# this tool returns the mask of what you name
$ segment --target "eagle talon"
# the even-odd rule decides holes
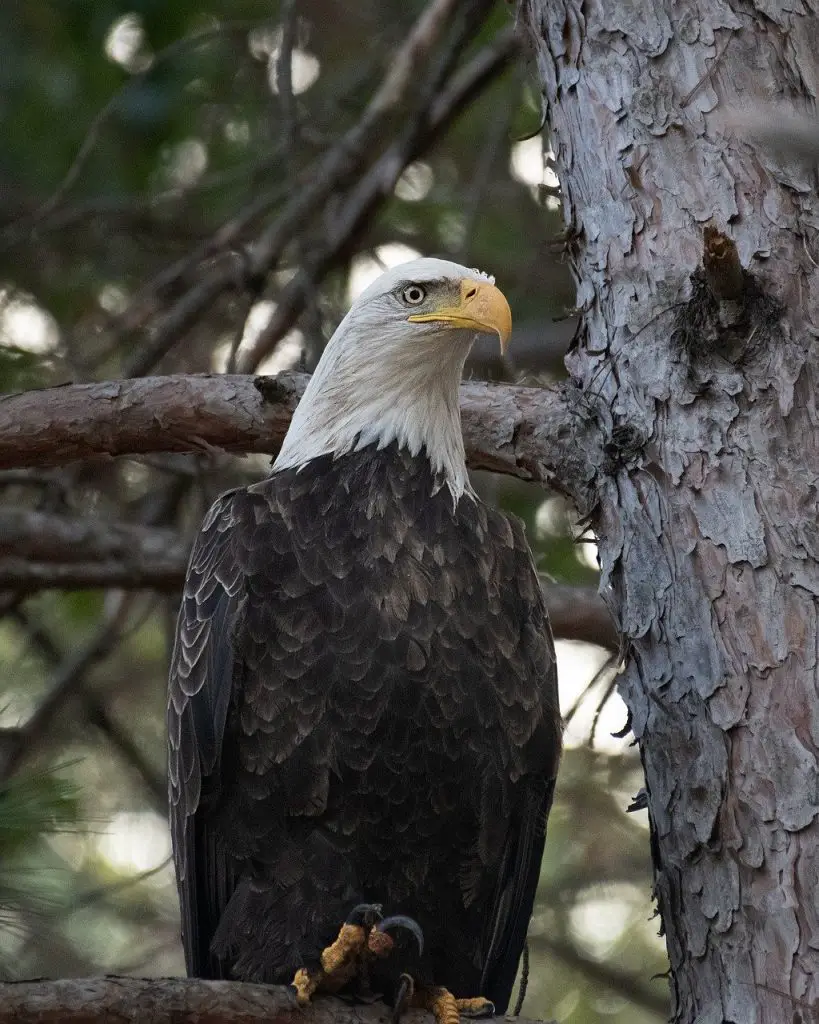
[[[322,977],[322,971],[310,971],[303,967],[296,972],[290,986],[295,992],[296,1003],[300,1007],[306,1007],[311,1001],[312,997],[321,985]]]
[[[494,1003],[483,997],[476,997],[474,998],[456,999],[456,1005],[458,1010],[461,1015],[474,1019],[495,1017],[495,1008]]]
[[[435,986],[416,990],[412,998],[411,1005],[432,1012],[437,1024],[460,1024],[461,1014],[470,1018],[494,1016],[495,1008],[493,1003],[483,997],[465,998],[456,999],[446,988]]]
[[[356,906],[350,911],[335,940],[321,952],[320,967],[314,970],[301,967],[290,984],[295,991],[297,1004],[302,1007],[308,1005],[316,991],[337,992],[357,977],[361,980],[365,991],[370,988],[366,960],[368,954],[380,957],[388,956],[394,945],[392,937],[387,934],[388,930],[403,927],[411,932],[422,949],[423,945],[423,934],[415,921],[408,917],[398,916],[384,920],[382,915],[383,909],[381,904],[363,903]]]
[[[415,938],[418,948],[419,956],[423,954],[424,948],[424,936],[423,931],[418,923],[411,917],[404,915],[395,915],[380,921],[375,927],[373,931],[379,934],[386,934],[394,930],[401,928],[409,932]],[[376,952],[371,946],[371,951]]]
[[[395,998],[391,1016],[391,1024],[400,1024],[401,1017],[405,1010],[411,1005],[415,992],[415,983],[413,978],[409,974],[403,973],[400,975],[399,986]]]

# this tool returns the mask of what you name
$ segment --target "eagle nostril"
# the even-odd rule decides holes
[[[477,288],[473,286],[473,287],[466,291],[464,298],[469,299],[475,296],[477,292]]]

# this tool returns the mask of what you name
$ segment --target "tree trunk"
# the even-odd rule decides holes
[[[814,1020],[819,990],[819,710],[817,699],[819,556],[818,500],[819,218],[816,170],[735,129],[749,102],[779,99],[795,111],[819,95],[819,7],[816,0],[683,0],[525,0],[522,12],[534,41],[554,141],[584,325],[569,361],[596,485],[592,521],[599,538],[603,589],[624,637],[628,657],[621,685],[642,754],[648,788],[657,894],[671,962],[674,1021],[701,1024],[779,1024]]]

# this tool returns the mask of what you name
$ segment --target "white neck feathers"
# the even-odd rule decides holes
[[[337,457],[373,444],[382,449],[394,442],[414,455],[427,455],[434,473],[448,487],[455,501],[472,492],[466,469],[458,399],[461,374],[474,335],[471,331],[448,330],[444,339],[436,330],[418,331],[412,346],[397,336],[407,325],[370,325],[348,315],[331,339],[294,415],[273,469],[301,468],[316,457],[331,454]],[[349,331],[356,331],[355,345],[344,343]]]

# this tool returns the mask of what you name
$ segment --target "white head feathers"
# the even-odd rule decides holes
[[[382,449],[395,441],[414,455],[425,452],[435,472],[440,473],[456,500],[469,491],[458,402],[461,373],[476,331],[496,331],[505,343],[511,323],[508,306],[490,276],[445,260],[425,258],[400,265],[385,272],[358,297],[328,343],[298,407],[273,468],[274,472],[287,468],[300,468],[318,456],[330,454],[337,456],[375,444]]]

